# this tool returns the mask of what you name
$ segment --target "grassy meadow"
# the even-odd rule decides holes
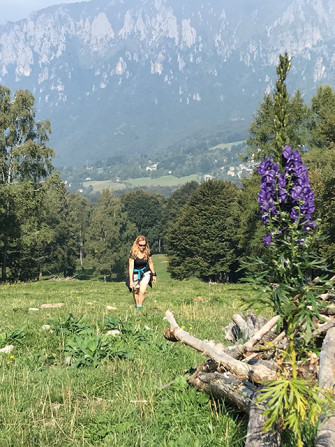
[[[192,447],[215,446],[240,447],[244,445],[247,421],[244,415],[228,405],[210,400],[208,396],[187,386],[182,373],[205,360],[200,354],[183,345],[166,341],[162,333],[169,326],[163,315],[167,309],[174,311],[177,322],[196,337],[224,341],[223,327],[231,321],[232,313],[241,312],[241,299],[252,293],[248,286],[236,284],[207,284],[197,280],[177,281],[170,278],[166,270],[167,263],[164,255],[155,255],[154,260],[157,273],[157,283],[149,290],[142,310],[134,309],[132,297],[124,283],[108,283],[86,280],[55,281],[45,280],[36,283],[5,285],[0,286],[1,302],[1,315],[0,348],[10,344],[16,347],[12,352],[0,354],[1,369],[0,390],[0,447],[31,446],[108,446],[129,447],[133,446]],[[43,304],[65,303],[59,308],[44,308]],[[109,335],[107,331],[121,331]]]
[[[103,189],[122,190],[128,187],[134,188],[135,187],[146,187],[150,188],[157,187],[178,187],[188,182],[195,181],[199,182],[201,179],[201,175],[194,174],[187,176],[181,177],[177,177],[170,175],[161,176],[157,178],[145,177],[129,179],[123,183],[113,182],[111,180],[93,181],[87,181],[83,182],[83,186],[86,187],[92,186],[94,192],[101,192]]]

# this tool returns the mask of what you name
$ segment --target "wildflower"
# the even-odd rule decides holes
[[[282,173],[277,163],[273,162],[273,164],[268,156],[258,167],[258,173],[262,175],[261,180],[260,191],[258,195],[258,202],[260,205],[262,213],[262,220],[265,225],[269,224],[272,218],[278,218],[278,213],[283,211],[288,212],[290,219],[302,229],[308,231],[316,225],[312,220],[312,215],[315,210],[314,201],[314,192],[310,187],[307,168],[302,162],[300,154],[297,150],[293,151],[291,147],[286,145],[282,153]],[[269,245],[271,242],[271,237],[268,233],[263,240],[264,245]]]
[[[15,358],[14,355],[10,355],[10,359],[14,359]]]
[[[182,327],[180,328],[185,329],[185,326],[183,325],[180,326]]]
[[[266,246],[270,245],[270,244],[272,240],[271,234],[268,233],[264,236],[263,241],[264,246]]]
[[[189,326],[189,330],[192,330],[192,326]]]

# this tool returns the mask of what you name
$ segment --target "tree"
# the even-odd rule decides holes
[[[124,279],[127,268],[127,263],[130,248],[137,234],[137,230],[134,224],[129,220],[128,215],[122,208],[121,200],[115,198],[110,190],[107,189],[102,191],[99,201],[92,213],[89,227],[87,231],[87,241],[86,246],[88,267],[92,268],[96,274],[103,275],[104,279],[110,281],[113,279],[120,280]]]
[[[262,240],[265,234],[265,231],[260,219],[261,215],[257,198],[259,191],[259,176],[257,173],[253,173],[252,177],[243,179],[241,192],[239,196],[239,204],[244,213],[241,213],[240,224],[238,232],[239,247],[241,255],[240,261],[244,261],[248,257],[262,254],[264,248],[262,244],[259,244],[259,240]]]
[[[166,226],[172,221],[176,220],[178,217],[181,209],[187,202],[191,196],[194,191],[200,186],[198,182],[194,181],[186,183],[174,192],[171,195],[167,200],[164,212],[164,222]]]
[[[23,242],[18,239],[27,233],[30,223],[34,228],[38,202],[38,194],[31,194],[40,187],[40,182],[50,174],[52,170],[51,158],[55,155],[52,149],[46,146],[50,129],[50,121],[37,122],[35,118],[36,114],[34,107],[34,96],[26,90],[17,90],[11,102],[11,93],[8,88],[0,85],[0,186],[1,190],[0,199],[1,216],[0,221],[0,252],[2,276],[2,281],[7,281],[8,265],[12,268],[10,274],[15,276],[13,271],[19,272],[20,253],[17,249]],[[22,209],[26,209],[26,213],[22,215]],[[28,211],[34,209],[34,214]],[[29,224],[28,218],[33,219]],[[29,203],[29,208],[25,205]]]
[[[78,256],[73,218],[71,214],[70,197],[65,185],[61,179],[58,172],[51,176],[44,182],[42,191],[44,195],[43,212],[43,218],[42,225],[46,226],[51,233],[46,249],[46,255],[43,267],[49,269],[49,272],[62,273],[65,277],[74,275],[76,267],[76,260]]]
[[[180,279],[196,276],[204,280],[224,281],[234,278],[238,263],[238,241],[237,234],[240,216],[240,209],[238,203],[240,192],[235,184],[219,180],[211,180],[204,183],[193,192],[187,204],[183,207],[179,218],[170,225],[166,241],[169,260],[169,271],[173,277]]]
[[[260,160],[275,153],[279,156],[284,145],[289,144],[293,147],[302,147],[306,145],[308,141],[311,116],[311,111],[309,107],[305,105],[300,91],[298,89],[292,98],[288,93],[285,84],[286,75],[290,67],[290,61],[286,53],[284,56],[280,56],[280,62],[277,68],[278,78],[276,82],[276,89],[271,96],[266,94],[262,103],[254,116],[249,129],[249,136],[247,140],[247,145],[249,146],[248,153],[254,156],[256,160]]]
[[[90,214],[92,209],[91,203],[84,197],[77,193],[69,195],[69,205],[71,220],[73,224],[75,243],[76,250],[79,260],[81,268],[84,268],[85,246],[87,229],[89,225]]]
[[[123,208],[127,213],[130,221],[136,226],[138,233],[145,236],[149,241],[151,250],[154,252],[161,252],[162,225],[162,220],[163,204],[165,200],[163,196],[156,194],[152,194],[140,189],[123,194],[120,198]]]
[[[320,86],[317,91],[316,95],[311,99],[311,109],[313,113],[313,120],[311,126],[311,134],[312,132],[311,143],[312,147],[324,148],[335,144],[335,94],[330,86]]]

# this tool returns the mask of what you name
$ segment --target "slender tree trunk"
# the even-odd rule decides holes
[[[80,239],[79,237],[80,243],[80,263],[82,269],[83,267],[83,240],[82,231],[80,227]]]
[[[7,240],[6,242],[5,240],[3,249],[2,264],[2,276],[1,278],[2,282],[5,282],[7,279],[6,271],[7,267],[7,249],[8,251]]]

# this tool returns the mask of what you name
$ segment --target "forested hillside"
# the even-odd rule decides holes
[[[147,236],[153,253],[167,253],[169,258],[169,270],[172,276],[182,279],[195,275],[204,280],[221,281],[238,280],[241,261],[248,256],[263,251],[259,243],[264,234],[257,201],[259,189],[259,176],[255,169],[249,178],[241,179],[241,184],[218,178],[189,182],[167,196],[138,189],[117,195],[107,188],[94,197],[94,202],[78,193],[70,193],[59,173],[52,166],[53,150],[47,146],[50,123],[36,121],[33,95],[27,91],[18,91],[13,95],[7,87],[0,87],[0,102],[1,185],[0,190],[0,246],[1,280],[8,281],[37,279],[42,275],[76,275],[80,277],[94,275],[107,281],[122,280],[125,274],[129,249],[135,237],[140,233]],[[298,92],[286,98],[288,115],[286,130],[292,146],[300,149],[310,174],[311,186],[315,191],[316,216],[322,219],[318,229],[326,239],[317,248],[327,259],[330,266],[334,266],[335,228],[332,216],[335,182],[335,147],[334,142],[335,94],[330,86],[320,86],[309,107]],[[272,124],[278,113],[274,94],[265,96],[254,116],[247,141],[249,160],[262,160],[277,144]],[[177,165],[181,172],[188,169],[187,160],[208,163],[208,170],[212,159],[200,154],[204,143],[202,139],[193,148],[179,155],[182,159]],[[171,167],[174,152],[171,150],[171,159],[161,157],[161,166],[154,173],[158,175]],[[213,152],[219,161],[219,154],[227,154],[225,148],[211,146],[206,153]]]

